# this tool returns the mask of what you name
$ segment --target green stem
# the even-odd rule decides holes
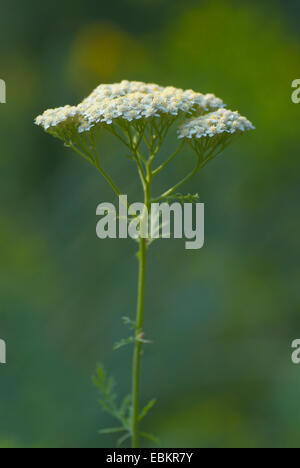
[[[139,448],[139,411],[140,389],[140,370],[141,360],[142,344],[140,339],[140,335],[142,332],[144,307],[145,285],[147,240],[147,239],[141,236],[139,242],[139,251],[138,255],[139,263],[138,292],[136,324],[136,337],[133,356],[132,383],[132,425],[131,429],[132,443],[132,448]],[[151,176],[151,165],[149,164],[147,168],[147,179],[144,185],[144,203],[148,213],[150,208]]]
[[[117,187],[116,185],[111,178],[101,166],[98,161],[97,155],[97,151],[95,149],[95,159],[90,151],[86,153],[77,148],[74,144],[70,144],[70,145],[77,153],[83,157],[89,162],[94,165],[103,176],[114,191],[118,196],[122,195],[120,191]]]
[[[165,192],[159,197],[154,200],[151,201],[153,202],[157,202],[169,196],[177,190],[184,184],[189,180],[198,172],[201,167],[201,161],[199,157],[197,164],[194,169],[193,171],[192,171],[183,179],[174,186]]]
[[[185,177],[179,182],[176,185],[169,189],[160,196],[150,202],[154,203],[159,202],[172,194],[188,181],[196,175],[199,170],[203,168],[206,164],[220,154],[226,147],[226,143],[223,143],[220,149],[214,153],[215,148],[207,155],[205,160],[202,160],[201,155],[198,155],[198,160],[197,164],[193,170]],[[155,170],[154,173],[155,175]]]
[[[138,448],[139,444],[139,429],[138,425],[139,413],[139,404],[140,382],[141,342],[136,340],[134,349],[133,360],[132,389],[132,448]],[[136,333],[141,333],[143,315],[144,303],[145,281],[146,257],[146,238],[140,238],[139,259],[139,273],[138,296],[137,317],[136,322],[137,328]]]
[[[122,195],[120,191],[112,180],[111,178],[104,170],[96,160],[95,165],[96,167],[99,171],[104,177],[109,184],[117,195],[120,196]]]
[[[185,141],[183,141],[179,147],[174,153],[171,157],[170,157],[163,163],[153,171],[153,175],[155,175],[157,174],[167,166],[179,153],[182,150],[185,143]]]

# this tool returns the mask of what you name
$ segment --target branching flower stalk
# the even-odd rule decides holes
[[[120,426],[102,430],[101,433],[120,433],[119,445],[130,439],[133,448],[140,447],[140,437],[156,441],[153,436],[140,431],[140,422],[156,402],[152,399],[140,412],[140,375],[142,346],[150,341],[145,340],[143,324],[147,250],[153,240],[147,232],[146,219],[153,203],[172,200],[193,201],[197,199],[197,195],[183,195],[177,191],[192,178],[210,161],[220,154],[232,141],[234,137],[254,128],[252,124],[238,113],[226,110],[223,101],[212,94],[203,94],[192,91],[137,82],[124,81],[116,84],[102,84],[77,106],[68,106],[48,110],[35,119],[35,123],[43,128],[48,133],[59,139],[90,163],[100,172],[117,196],[123,193],[104,168],[99,153],[99,140],[104,130],[108,131],[124,145],[126,156],[135,163],[143,191],[145,209],[137,221],[139,225],[139,245],[138,258],[139,264],[137,310],[135,321],[128,317],[124,317],[124,323],[132,329],[133,335],[116,343],[115,350],[127,344],[133,344],[132,385],[131,393],[118,405],[114,389],[114,381],[106,376],[103,368],[99,366],[95,381],[101,391],[101,406],[116,419]],[[157,196],[153,198],[151,189],[153,178],[166,169],[182,151],[188,143],[194,151],[196,159],[194,168],[179,181]],[[178,125],[177,133],[179,145],[175,152],[163,162],[155,164],[157,158],[172,125]]]

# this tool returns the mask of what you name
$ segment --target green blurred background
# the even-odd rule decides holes
[[[128,333],[121,321],[122,315],[134,316],[137,272],[136,245],[130,240],[97,240],[95,208],[102,201],[115,201],[114,196],[92,167],[33,125],[33,118],[46,108],[77,103],[100,83],[125,79],[148,81],[214,93],[254,122],[258,130],[245,136],[204,169],[185,190],[198,193],[206,206],[206,246],[200,251],[185,251],[183,241],[159,241],[150,249],[145,330],[155,343],[144,351],[142,381],[143,403],[156,396],[159,401],[144,424],[144,429],[161,437],[163,447],[300,447],[300,367],[291,363],[291,341],[300,337],[299,257],[300,253],[299,228],[299,107],[291,102],[291,82],[300,76],[299,1],[195,1],[155,0],[81,1],[53,0],[48,4],[35,0],[10,2],[2,0],[0,19],[0,77],[7,82],[7,104],[1,104],[0,213],[0,337],[7,342],[8,364],[0,367],[0,447],[113,447],[115,438],[98,435],[98,430],[112,423],[97,404],[98,394],[90,379],[99,360],[117,379],[120,396],[128,392],[130,384],[131,349],[112,352],[113,343]],[[135,169],[109,135],[102,140],[103,164],[125,192],[138,199]],[[175,161],[167,175],[157,179],[156,192],[168,186],[193,164],[188,151]]]

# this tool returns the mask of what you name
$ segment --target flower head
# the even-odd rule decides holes
[[[88,130],[99,123],[105,123],[109,125],[116,119],[122,119],[130,122],[135,120],[146,119],[151,117],[174,116],[181,114],[185,114],[190,115],[196,112],[200,114],[204,112],[225,106],[222,100],[211,94],[204,95],[190,90],[184,90],[172,87],[164,87],[154,84],[148,84],[140,82],[132,82],[124,81],[118,84],[106,85],[101,85],[92,92],[78,107],[79,113],[89,124],[80,127],[79,131],[84,131]]]
[[[46,130],[51,128],[58,127],[62,124],[65,124],[73,122],[75,117],[78,115],[78,108],[74,106],[66,106],[53,109],[49,109],[45,111],[42,115],[38,116],[35,120],[36,125],[41,126]]]
[[[200,115],[204,113],[224,106],[223,101],[212,94],[197,93],[192,90],[185,90],[169,86],[163,87],[153,83],[146,83],[135,81],[129,82],[125,80],[119,83],[109,84],[101,84],[85,99],[77,106],[68,106],[47,110],[40,116],[36,118],[35,123],[50,131],[63,124],[71,124],[72,130],[81,133],[89,131],[98,124],[110,125],[118,119],[129,122],[152,118],[157,118],[165,116],[175,117],[179,115],[192,115],[196,113]]]
[[[47,110],[40,116],[36,117],[35,123],[54,136],[58,138],[89,160],[95,163],[97,156],[97,144],[99,131],[103,128],[109,130],[124,143],[130,151],[129,157],[137,161],[139,168],[139,173],[143,175],[143,168],[144,160],[140,161],[140,151],[143,145],[148,147],[152,159],[156,156],[172,124],[176,121],[184,120],[178,131],[178,138],[189,141],[201,160],[212,153],[220,145],[222,150],[227,146],[233,134],[240,134],[255,127],[239,113],[224,109],[224,102],[213,94],[203,94],[190,89],[185,90],[171,86],[164,87],[156,84],[125,80],[119,83],[107,84],[101,84],[86,98],[77,106],[67,106]],[[159,166],[155,172],[161,171]]]
[[[244,117],[240,115],[237,111],[233,112],[229,110],[221,108],[214,112],[195,118],[190,119],[181,126],[178,131],[178,138],[199,139],[205,137],[209,137],[211,138],[223,134],[239,134],[255,128],[251,122]]]

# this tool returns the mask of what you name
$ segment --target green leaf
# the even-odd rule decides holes
[[[108,405],[110,404],[107,404],[104,400],[100,399],[98,401],[103,410],[109,414],[115,417],[115,412],[113,408]]]
[[[107,379],[105,371],[102,365],[99,364],[96,371],[96,375],[93,377],[93,381],[95,385],[99,388],[102,393],[106,393],[107,387]]]
[[[142,333],[136,337],[135,340],[141,343],[146,344],[153,344],[153,341],[145,339],[144,337],[144,333]]]
[[[114,399],[115,399],[115,394],[114,396],[113,391],[115,387],[115,381],[113,377],[109,377],[106,382],[106,393],[109,395]]]
[[[148,404],[143,408],[139,416],[139,420],[142,420],[148,413],[155,404],[157,400],[155,399],[151,399]]]
[[[118,439],[116,446],[117,444],[117,447],[119,447],[127,440],[131,437],[130,433],[128,433]]]
[[[115,350],[121,349],[120,348],[128,345],[134,343],[135,339],[135,338],[131,336],[132,337],[125,338],[116,343],[115,344],[113,348]]]
[[[100,363],[97,367],[96,374],[97,375],[93,377],[93,380],[96,386],[100,387],[104,386],[105,380],[105,372],[101,364]]]
[[[124,325],[128,326],[129,328],[134,329],[136,328],[136,323],[128,317],[126,316],[122,317],[122,318]]]
[[[142,437],[151,441],[155,443],[156,445],[160,445],[160,442],[158,438],[151,434],[142,432],[141,434],[140,432],[141,437]]]
[[[194,203],[198,201],[199,199],[199,194],[190,194],[184,195],[180,193],[176,193],[165,198],[168,201],[176,200],[182,203],[188,201],[192,203]]]
[[[96,373],[96,376],[93,377],[93,381],[103,395],[108,396],[112,399],[115,399],[115,395],[113,394],[113,390],[115,387],[115,381],[113,377],[107,377],[107,376],[104,369],[102,365],[98,365]]]
[[[132,395],[130,394],[124,398],[120,408],[120,414],[124,416],[125,416],[131,404],[132,399]]]
[[[115,428],[111,428],[103,429],[99,431],[99,434],[103,435],[117,433],[121,432],[125,432],[126,430],[126,429],[122,427],[119,427]]]
[[[114,393],[115,383],[114,379],[111,377],[107,377],[103,367],[100,364],[97,368],[96,377],[95,375],[93,379],[94,383],[99,389],[101,396],[98,403],[102,406],[103,410],[119,420],[119,416],[116,404],[116,394]]]

